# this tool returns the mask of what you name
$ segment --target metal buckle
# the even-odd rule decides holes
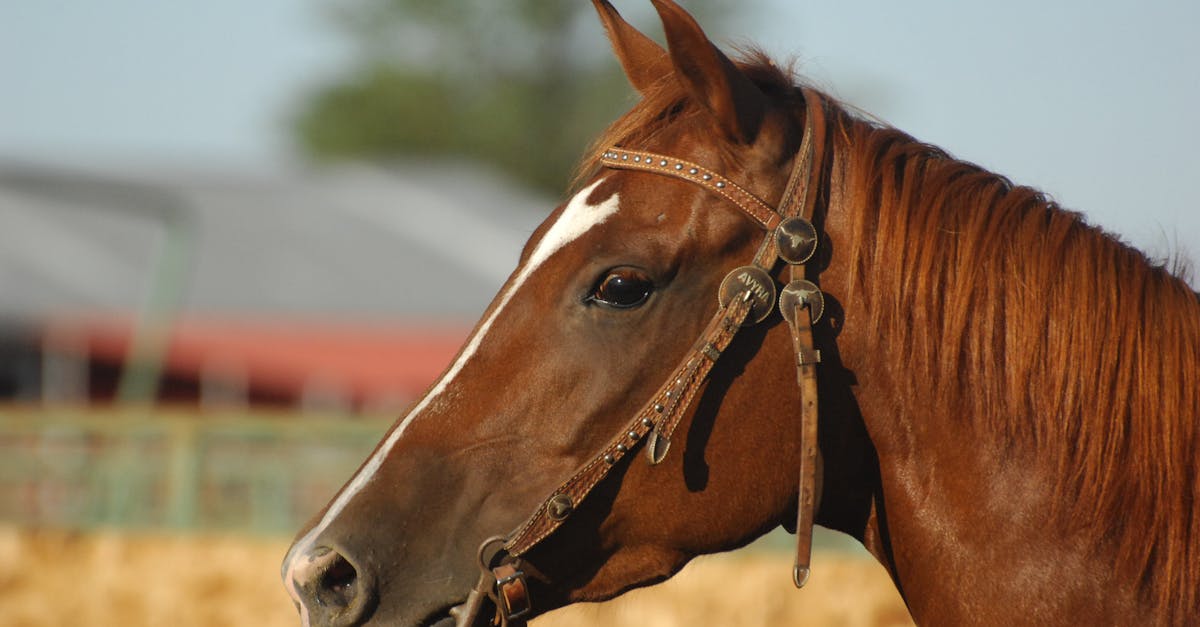
[[[524,571],[516,570],[513,573],[502,578],[496,580],[496,586],[503,586],[519,579],[523,579],[525,575]]]
[[[524,571],[518,569],[511,564],[504,564],[492,570],[496,577],[495,582],[495,588],[499,602],[498,608],[505,623],[528,616],[532,610],[532,605]],[[511,571],[510,573],[502,575],[505,571]]]

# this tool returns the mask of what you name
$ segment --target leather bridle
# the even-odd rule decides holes
[[[644,443],[651,464],[662,462],[668,452],[674,430],[706,380],[711,369],[740,329],[765,320],[777,305],[792,334],[801,397],[801,443],[796,533],[797,548],[792,580],[798,588],[804,585],[809,577],[813,524],[818,493],[817,400],[816,366],[821,354],[814,347],[812,328],[824,311],[824,298],[818,286],[806,278],[806,265],[817,249],[817,233],[812,221],[825,155],[825,103],[819,94],[802,88],[807,110],[802,142],[778,208],[774,208],[719,173],[682,159],[654,153],[613,147],[602,154],[600,161],[604,167],[651,172],[695,183],[727,199],[767,232],[751,264],[731,270],[720,285],[718,311],[663,385],[603,449],[554,490],[524,523],[507,536],[490,538],[479,548],[481,579],[464,604],[451,611],[460,627],[471,626],[478,617],[484,597],[491,597],[498,611],[494,623],[509,625],[521,624],[533,611],[520,558],[568,520],[580,503],[620,460]],[[781,261],[788,266],[789,282],[779,293],[772,273]],[[503,554],[507,554],[496,567],[490,566]],[[502,543],[500,551],[489,550]]]

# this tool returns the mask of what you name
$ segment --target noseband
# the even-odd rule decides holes
[[[509,625],[520,623],[533,611],[519,558],[565,523],[579,504],[619,461],[644,442],[649,461],[655,465],[666,457],[676,425],[690,406],[717,360],[740,329],[764,321],[777,306],[791,331],[802,403],[796,551],[793,580],[798,588],[806,583],[809,573],[819,465],[817,445],[817,395],[816,366],[821,356],[814,346],[812,327],[823,314],[824,298],[818,286],[805,278],[805,266],[817,248],[817,233],[810,220],[815,207],[824,157],[825,133],[825,104],[819,95],[804,88],[806,119],[801,145],[778,208],[774,208],[724,176],[689,161],[649,152],[612,148],[600,155],[604,167],[651,172],[688,181],[726,198],[767,232],[751,264],[732,270],[723,281],[718,294],[719,308],[701,335],[661,387],[622,430],[595,456],[553,491],[524,523],[507,536],[488,539],[480,548],[481,579],[464,604],[452,610],[459,627],[473,625],[481,609],[484,596],[492,598],[497,608],[496,624]],[[781,260],[789,268],[789,283],[778,293],[772,273]],[[501,553],[508,555],[499,566],[491,567],[499,554],[488,549],[503,542]]]

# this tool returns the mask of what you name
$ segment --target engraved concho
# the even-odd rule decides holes
[[[723,279],[719,292],[719,303],[724,307],[731,299],[749,290],[751,302],[751,311],[741,326],[751,326],[760,322],[770,315],[775,305],[776,295],[776,285],[772,277],[760,267],[753,265],[749,265],[734,269]]]
[[[782,311],[788,311],[794,309],[798,304],[809,309],[811,323],[815,324],[822,317],[825,305],[823,293],[817,285],[807,280],[794,280],[783,289],[779,299],[779,305]]]
[[[788,263],[794,265],[806,263],[811,258],[817,249],[818,239],[817,233],[812,223],[802,217],[793,217],[783,220],[776,228],[775,235],[779,257]]]

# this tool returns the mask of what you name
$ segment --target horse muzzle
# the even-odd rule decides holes
[[[318,546],[295,558],[288,574],[288,589],[299,607],[304,627],[319,625],[333,627],[345,627],[358,624],[374,607],[378,600],[372,577],[366,569],[356,565],[335,549],[325,546]]]

